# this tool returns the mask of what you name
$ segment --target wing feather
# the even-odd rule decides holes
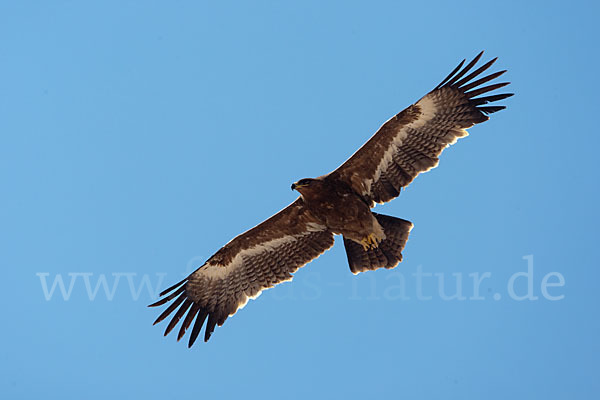
[[[505,82],[481,86],[501,76],[505,71],[499,71],[477,79],[480,75],[494,64],[496,58],[492,59],[470,73],[482,56],[482,52],[464,67],[465,59],[433,90],[417,102],[393,117],[384,124],[369,141],[337,169],[327,176],[326,179],[338,179],[346,182],[372,206],[376,203],[384,203],[398,196],[401,189],[411,183],[419,174],[437,166],[441,152],[458,139],[467,135],[467,129],[490,118],[486,115],[502,110],[506,107],[494,105],[484,106],[486,104],[509,98],[513,93],[505,93],[479,97],[475,97],[510,84]]]
[[[208,340],[217,325],[221,325],[250,299],[255,298],[265,289],[272,287],[279,283],[290,280],[296,270],[321,254],[333,245],[334,241],[332,232],[318,222],[304,206],[302,200],[298,199],[288,207],[254,228],[236,237],[206,261],[206,263],[182,281],[160,294],[166,297],[149,306],[159,306],[176,299],[157,319],[155,324],[165,319],[177,309],[166,329],[165,335],[171,332],[187,312],[176,339],[181,339],[195,319],[188,345],[191,347],[199,334],[202,326],[207,318],[204,340]]]

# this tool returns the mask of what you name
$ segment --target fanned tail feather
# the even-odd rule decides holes
[[[369,270],[374,270],[380,268],[394,268],[402,259],[402,251],[408,239],[409,233],[413,226],[411,222],[395,217],[373,213],[379,223],[383,228],[387,238],[380,242],[377,248],[366,250],[363,249],[362,245],[344,237],[344,244],[346,251],[351,272],[354,274]]]

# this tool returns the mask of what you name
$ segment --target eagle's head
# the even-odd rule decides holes
[[[310,187],[319,181],[317,179],[309,178],[305,178],[291,184],[291,189],[293,190],[297,190],[302,193],[301,189]]]

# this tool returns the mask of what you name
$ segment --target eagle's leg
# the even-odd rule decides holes
[[[373,233],[372,233],[365,237],[361,240],[361,244],[364,250],[367,251],[371,249],[374,249],[378,247],[378,240],[377,236]]]

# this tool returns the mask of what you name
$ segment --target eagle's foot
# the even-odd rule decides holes
[[[368,250],[377,248],[378,247],[378,243],[376,235],[372,233],[367,236],[361,240],[361,244],[363,247],[364,251],[368,251]]]

